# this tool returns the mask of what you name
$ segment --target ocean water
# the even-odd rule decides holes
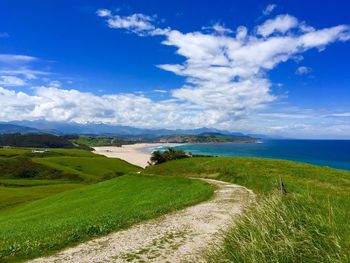
[[[279,159],[289,160],[336,168],[346,170],[350,170],[350,140],[266,140],[259,143],[248,143],[244,144],[230,143],[206,144],[192,144],[176,146],[176,148],[181,149],[194,154],[201,154],[219,156],[232,156],[253,157],[257,157]]]

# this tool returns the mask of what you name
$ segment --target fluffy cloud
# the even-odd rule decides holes
[[[151,23],[155,20],[153,17],[138,13],[127,16],[122,17],[118,15],[112,15],[111,11],[104,9],[100,9],[97,11],[97,15],[104,18],[107,18],[107,23],[110,28],[119,29],[125,29],[139,35],[144,35],[152,33],[157,34],[156,27]]]
[[[260,24],[257,28],[257,33],[262,36],[266,37],[274,33],[281,33],[283,34],[287,32],[291,29],[297,27],[298,23],[298,20],[294,17],[287,14],[283,15],[280,15],[273,19],[270,19],[266,21],[261,25]]]
[[[0,104],[4,110],[0,114],[0,120],[39,119],[84,122],[110,123],[146,127],[189,128],[207,126],[229,129],[243,129],[259,130],[264,124],[257,128],[259,118],[266,120],[267,126],[280,128],[288,125],[279,125],[274,120],[283,118],[290,119],[288,115],[260,116],[256,115],[277,99],[272,90],[273,85],[267,76],[268,72],[287,60],[299,58],[303,53],[312,48],[323,49],[329,44],[336,41],[346,41],[350,39],[350,27],[346,25],[316,29],[288,14],[280,15],[266,21],[251,31],[240,25],[235,31],[216,23],[210,30],[185,33],[175,29],[158,27],[154,17],[141,14],[133,14],[128,16],[114,15],[110,10],[102,9],[97,11],[97,15],[104,19],[110,28],[126,30],[142,36],[161,36],[163,45],[175,47],[176,54],[184,58],[184,62],[177,64],[164,63],[157,67],[184,77],[186,82],[182,87],[171,90],[165,100],[153,100],[145,96],[130,94],[112,94],[99,96],[89,93],[61,88],[57,85],[35,88],[32,95],[3,88],[0,91]],[[255,122],[251,121],[254,116]]]
[[[98,96],[91,93],[78,91],[73,89],[70,90],[50,87],[38,87],[34,88],[34,94],[30,95],[23,92],[18,92],[0,87],[0,104],[3,108],[0,112],[0,119],[3,121],[18,120],[30,120],[43,119],[53,121],[69,121],[81,123],[88,123],[86,122],[119,124],[143,127],[169,127],[176,128],[178,123],[182,123],[186,127],[194,126],[199,127],[206,121],[207,116],[210,116],[209,124],[214,124],[219,116],[214,112],[207,112],[204,116],[202,112],[190,105],[182,105],[181,109],[175,101],[167,101],[155,102],[146,97],[132,94],[113,94]]]
[[[22,86],[26,84],[26,82],[22,79],[15,76],[8,76],[4,75],[6,76],[0,76],[0,85],[7,86]]]

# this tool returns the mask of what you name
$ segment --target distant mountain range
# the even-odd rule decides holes
[[[10,122],[0,122],[0,134],[13,133],[47,133],[59,135],[70,135],[74,134],[79,135],[97,135],[118,136],[128,138],[133,138],[137,139],[138,137],[146,139],[150,139],[161,136],[180,135],[197,135],[205,133],[216,133],[233,137],[238,137],[242,138],[247,137],[262,138],[266,139],[267,136],[262,135],[258,136],[234,132],[224,131],[211,128],[187,129],[177,129],[173,130],[167,129],[151,129],[137,128],[128,126],[101,124],[89,124],[67,123],[61,122],[39,121],[14,121]]]
[[[34,128],[23,126],[6,123],[0,123],[0,134],[4,134],[19,133],[36,133],[40,132],[39,130]]]

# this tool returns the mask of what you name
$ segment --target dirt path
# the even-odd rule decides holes
[[[216,186],[217,188],[214,195],[210,200],[182,210],[162,216],[162,217],[137,224],[127,229],[110,234],[62,251],[50,257],[37,259],[31,262],[142,262],[193,262],[201,262],[200,256],[202,251],[207,248],[213,242],[218,241],[219,236],[218,232],[225,230],[229,225],[243,210],[254,198],[254,194],[249,190],[243,187],[215,180],[206,179],[204,180]]]

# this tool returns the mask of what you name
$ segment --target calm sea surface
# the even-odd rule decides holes
[[[339,169],[350,170],[350,140],[267,140],[260,143],[252,143],[242,144],[230,143],[208,144],[197,144],[176,146],[176,148],[181,149],[194,154],[201,154],[219,156],[233,156],[254,157],[258,157],[289,160],[303,162],[318,165],[327,166]]]

